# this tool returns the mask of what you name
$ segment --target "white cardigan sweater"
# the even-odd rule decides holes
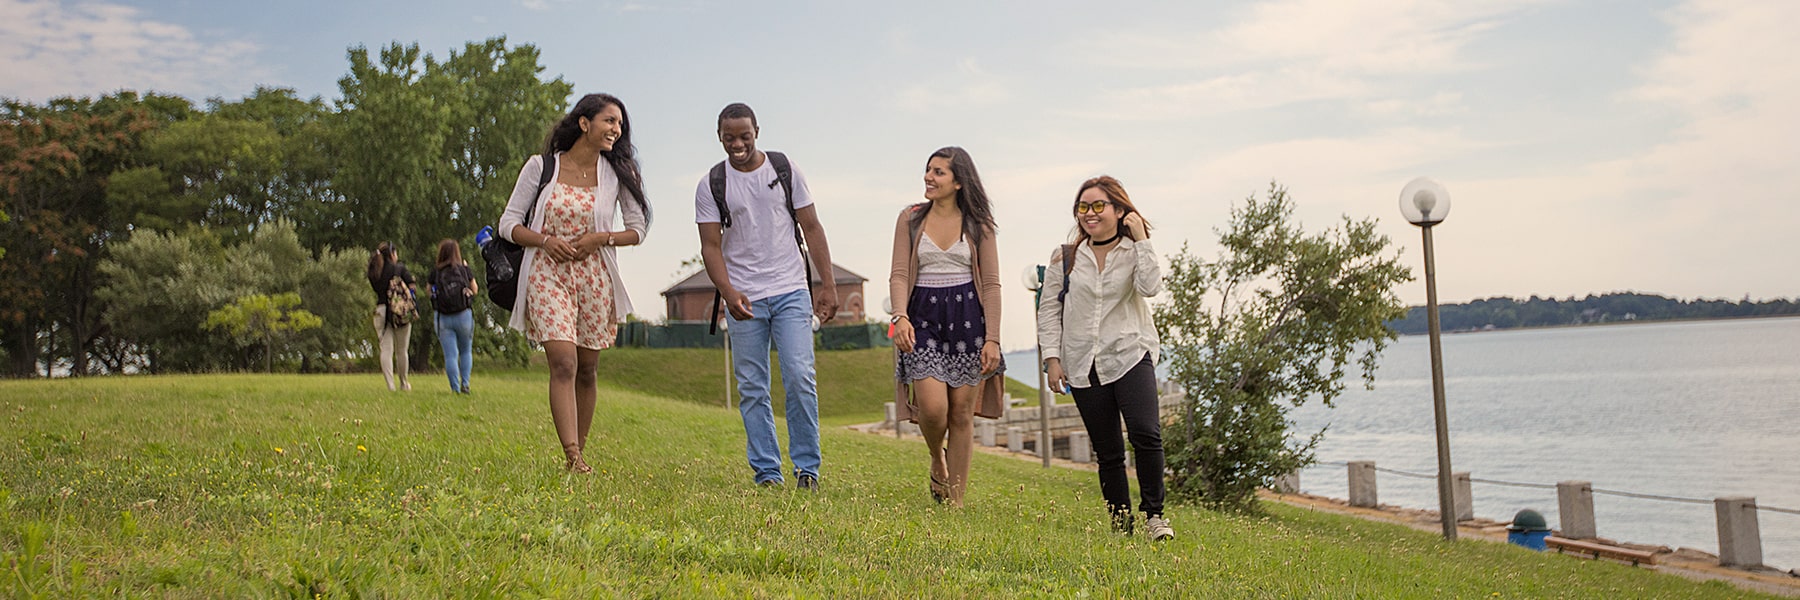
[[[651,216],[620,183],[618,176],[601,156],[594,167],[600,178],[590,232],[614,231],[615,215],[622,217],[624,230],[637,231],[640,245],[646,237]],[[544,216],[543,203],[553,193],[559,173],[553,172],[550,181],[536,197],[532,196],[543,170],[542,155],[533,155],[523,166],[499,223],[499,234],[517,244],[512,235],[514,227],[522,224],[534,231],[541,231]],[[601,247],[602,260],[611,276],[614,295],[614,322],[623,322],[633,308],[623,283],[616,258],[615,246]],[[518,276],[519,288],[508,326],[525,332],[527,287],[538,247],[526,247]],[[531,223],[523,223],[528,208],[532,213]],[[558,153],[557,171],[560,171],[562,153]]]

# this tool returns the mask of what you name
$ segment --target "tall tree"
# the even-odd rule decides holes
[[[143,165],[113,173],[109,194],[115,214],[136,229],[171,230],[179,226],[199,224],[212,227],[229,241],[246,240],[258,224],[277,219],[310,216],[317,199],[328,192],[330,165],[323,143],[329,111],[321,100],[301,101],[288,89],[259,88],[254,94],[236,103],[213,99],[205,115],[172,124],[148,137],[141,155]]]
[[[105,256],[107,243],[127,231],[129,225],[115,218],[107,202],[110,174],[133,165],[147,134],[191,114],[192,105],[179,97],[121,92],[100,98],[57,98],[41,106],[9,100],[0,105],[0,207],[13,218],[0,226],[0,243],[14,255],[0,264],[0,331],[7,349],[6,373],[16,376],[32,376],[41,362],[48,373],[58,360],[67,360],[71,374],[88,374],[90,350],[105,333],[93,295],[98,261]]]
[[[1165,359],[1187,394],[1183,409],[1165,435],[1172,495],[1219,508],[1254,509],[1256,488],[1311,462],[1323,429],[1299,440],[1289,438],[1288,410],[1316,399],[1329,407],[1342,390],[1345,367],[1354,360],[1366,385],[1372,384],[1378,355],[1395,335],[1384,323],[1405,314],[1393,287],[1412,278],[1370,218],[1358,221],[1345,217],[1339,227],[1308,235],[1292,217],[1294,203],[1284,188],[1272,183],[1266,199],[1250,196],[1220,234],[1221,256],[1209,263],[1184,251],[1172,258],[1165,284],[1171,299],[1155,308]]]
[[[391,44],[374,59],[364,47],[349,50],[350,71],[340,82],[339,118],[332,153],[341,162],[332,183],[341,205],[334,217],[342,226],[318,234],[322,241],[338,247],[371,247],[379,240],[393,241],[412,256],[425,256],[442,238],[467,239],[481,226],[496,223],[520,164],[538,149],[549,126],[559,115],[573,87],[558,78],[544,82],[537,49],[528,45],[508,49],[504,37],[468,44],[441,62],[413,45]]]
[[[481,268],[472,240],[482,226],[496,224],[522,162],[540,150],[544,134],[562,112],[573,87],[559,78],[543,80],[538,49],[528,44],[509,48],[503,36],[455,50],[441,62],[413,45],[391,44],[372,57],[365,47],[349,49],[350,72],[339,81],[342,94],[331,154],[340,161],[333,180],[334,195],[320,205],[320,214],[302,234],[306,245],[369,248],[384,240],[394,242],[413,265],[429,264],[438,240],[446,238],[462,240],[467,256]],[[478,348],[517,349],[519,340],[481,338],[510,336],[478,310],[486,326],[478,328]],[[428,336],[415,336],[413,358],[420,365],[430,357]]]

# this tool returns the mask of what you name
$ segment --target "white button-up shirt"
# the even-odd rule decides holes
[[[1063,285],[1061,247],[1054,251],[1045,274],[1037,315],[1038,339],[1045,360],[1059,358],[1070,385],[1084,388],[1116,382],[1148,354],[1154,363],[1159,359],[1160,343],[1148,300],[1163,289],[1158,258],[1148,239],[1136,242],[1122,235],[1108,255],[1103,273],[1089,243],[1077,245],[1065,299],[1059,300]],[[1099,382],[1090,381],[1090,371],[1099,376]]]

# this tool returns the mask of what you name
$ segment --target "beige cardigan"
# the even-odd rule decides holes
[[[896,224],[889,285],[894,315],[906,315],[918,270],[917,250],[923,230],[911,227],[911,218],[916,211],[929,209],[929,203],[919,203],[900,211]],[[980,243],[971,249],[972,270],[985,320],[985,338],[998,344],[1000,339],[1001,311],[998,253],[994,232],[990,229],[983,232]],[[994,374],[986,377],[979,386],[979,400],[975,412],[979,417],[1000,418],[1004,411],[1004,378]],[[909,382],[896,381],[895,403],[897,419],[914,421]],[[895,361],[899,358],[896,348]]]

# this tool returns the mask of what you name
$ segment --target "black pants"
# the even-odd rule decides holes
[[[1164,453],[1160,431],[1159,404],[1153,360],[1147,355],[1120,380],[1100,386],[1097,372],[1091,370],[1089,376],[1091,387],[1072,389],[1072,394],[1089,435],[1098,463],[1098,472],[1103,496],[1113,514],[1130,513],[1130,489],[1125,467],[1125,448],[1120,423],[1122,417],[1135,455],[1141,502],[1138,509],[1147,515],[1162,515],[1165,491],[1164,480]]]

